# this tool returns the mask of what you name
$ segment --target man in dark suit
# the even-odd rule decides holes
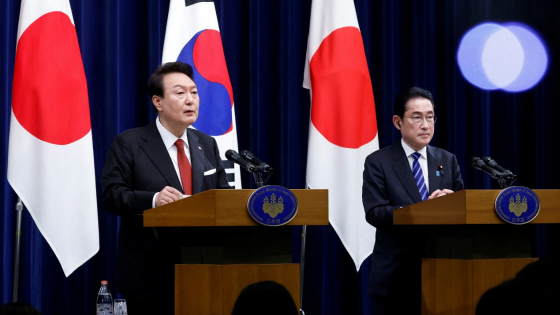
[[[179,229],[171,228],[151,228],[143,227],[142,211],[173,202],[185,197],[211,189],[230,188],[215,139],[201,132],[188,127],[197,120],[199,108],[199,100],[191,66],[178,61],[160,66],[149,79],[148,89],[159,117],[148,126],[132,129],[118,135],[112,142],[102,175],[104,209],[121,216],[121,225],[119,234],[117,267],[118,279],[117,291],[125,297],[130,314],[174,314],[174,265],[180,262]]]
[[[433,136],[436,119],[432,95],[428,91],[415,87],[402,92],[395,98],[393,124],[401,132],[402,138],[399,142],[372,153],[366,158],[365,165],[362,197],[367,221],[376,228],[376,239],[371,260],[371,266],[368,293],[373,297],[374,314],[420,314],[421,306],[421,254],[425,247],[422,237],[408,226],[393,226],[393,211],[404,206],[452,193],[463,188],[463,183],[457,161],[454,155],[444,150],[428,145]]]

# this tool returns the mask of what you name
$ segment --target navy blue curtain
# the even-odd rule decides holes
[[[401,139],[391,122],[393,98],[400,89],[414,85],[426,88],[434,94],[438,119],[432,144],[456,153],[467,189],[499,188],[489,177],[469,167],[470,156],[489,155],[520,176],[516,184],[536,189],[556,189],[560,166],[554,157],[560,108],[554,102],[560,77],[560,69],[554,58],[559,47],[560,3],[544,0],[474,1],[470,0],[430,1],[355,0],[375,96],[380,146],[383,147]],[[269,182],[292,188],[304,188],[310,103],[308,90],[301,88],[311,5],[311,0],[215,0],[227,64],[233,88],[240,149],[249,149],[278,170]],[[106,0],[100,1],[70,0],[88,82],[97,180],[100,175],[110,142],[115,135],[127,129],[147,124],[156,118],[145,87],[149,76],[160,62],[169,5],[168,1]],[[116,284],[116,243],[119,221],[98,204],[101,249],[92,259],[66,279],[51,249],[41,236],[28,213],[24,210],[19,300],[29,302],[46,314],[94,314],[96,294],[102,279]],[[463,78],[456,61],[457,48],[464,33],[477,24],[486,21],[504,22],[517,21],[528,24],[540,33],[549,52],[549,68],[543,80],[531,90],[514,94],[501,91],[485,91],[473,86]],[[303,309],[309,314],[371,314],[370,303],[366,293],[369,258],[357,272],[354,264],[331,227],[310,227],[308,231],[308,247]],[[1,118],[0,145],[4,150],[0,158],[0,190],[2,205],[0,212],[1,304],[11,301],[12,289],[15,213],[14,208],[17,198],[6,180],[7,157],[12,83],[20,0],[5,0],[0,3],[0,85]],[[555,227],[543,226],[536,231],[536,256],[546,258],[558,258],[557,246],[560,235]],[[299,228],[293,228],[294,261],[299,261]],[[242,174],[244,188],[255,187],[247,174]],[[96,193],[102,193],[99,181]]]

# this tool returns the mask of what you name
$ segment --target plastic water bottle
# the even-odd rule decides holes
[[[108,285],[108,281],[104,280],[102,281],[101,282],[101,286],[98,294],[97,301],[97,310],[96,314],[99,315],[112,315],[113,313],[113,300]]]

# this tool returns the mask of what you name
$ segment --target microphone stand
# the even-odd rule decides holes
[[[257,185],[257,188],[260,188],[264,186],[272,174],[274,169],[270,168],[267,171],[262,170],[267,174],[263,181],[263,177],[261,171],[262,168],[256,166],[252,172],[255,184]]]
[[[252,173],[254,178],[255,183],[257,186],[257,188],[260,188],[264,186],[264,184],[261,172],[256,168],[255,169]]]
[[[508,181],[507,179],[503,177],[499,177],[497,180],[500,186],[500,189],[504,189],[508,187],[510,185],[506,184],[509,182]]]
[[[497,178],[497,180],[499,184],[501,189],[504,189],[511,186],[518,176],[511,174],[512,175],[508,174],[507,175]]]

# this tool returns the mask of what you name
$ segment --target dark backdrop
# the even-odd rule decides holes
[[[471,156],[489,155],[518,175],[518,185],[539,189],[556,189],[560,166],[555,159],[560,111],[555,101],[560,69],[554,57],[558,55],[560,22],[560,2],[544,0],[478,0],[430,1],[356,0],[355,4],[362,33],[375,96],[380,146],[384,147],[401,138],[391,124],[393,98],[400,89],[413,85],[424,87],[434,93],[438,121],[432,143],[457,154],[467,189],[499,188],[490,178],[468,166]],[[304,188],[309,114],[309,93],[301,87],[311,6],[311,0],[216,0],[216,8],[234,94],[240,149],[249,149],[278,170],[269,182],[293,188]],[[145,88],[149,74],[160,64],[169,4],[167,0],[70,0],[88,82],[97,180],[100,175],[110,142],[115,135],[127,129],[147,124],[156,118]],[[94,314],[96,296],[100,280],[107,279],[115,291],[116,275],[115,267],[118,218],[104,211],[99,203],[100,252],[66,279],[53,253],[37,230],[28,213],[24,211],[19,300],[29,302],[46,314]],[[456,62],[456,52],[462,35],[476,24],[485,21],[505,22],[518,21],[530,25],[542,35],[549,52],[549,69],[542,82],[530,90],[515,94],[498,91],[483,91],[469,84],[462,76]],[[309,231],[304,308],[308,314],[369,314],[370,306],[365,291],[369,258],[358,273],[331,227],[311,227]],[[11,302],[16,196],[6,180],[7,157],[12,83],[20,0],[1,0],[0,5],[0,147],[4,149],[0,159],[0,220],[1,303]],[[535,255],[545,258],[557,258],[558,232],[552,227],[538,227]],[[298,231],[294,228],[294,260],[298,261]],[[254,187],[248,174],[242,176],[244,188]],[[97,193],[102,193],[98,180]]]

